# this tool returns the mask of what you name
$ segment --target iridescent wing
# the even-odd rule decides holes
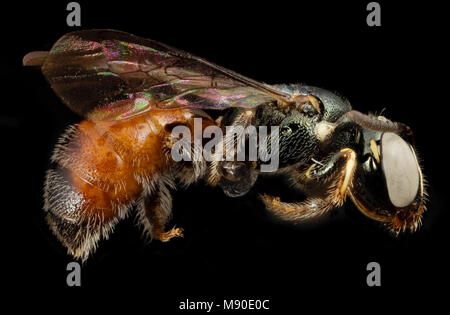
[[[69,107],[75,112],[93,119],[110,120],[122,119],[141,114],[153,106],[168,108],[181,106],[205,109],[222,109],[232,107],[252,108],[268,102],[289,103],[290,94],[284,93],[270,86],[245,77],[190,54],[151,40],[140,38],[127,33],[111,30],[84,30],[67,34],[57,41],[49,52],[32,52],[24,57],[24,65],[41,65],[44,74],[54,90]]]

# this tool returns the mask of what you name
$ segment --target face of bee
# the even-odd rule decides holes
[[[415,231],[420,223],[420,219],[424,209],[422,203],[424,195],[424,181],[414,148],[411,144],[394,132],[379,132],[366,129],[362,129],[360,138],[358,166],[354,177],[353,186],[350,191],[350,195],[358,209],[367,216],[378,221],[385,222],[392,231],[397,232],[407,229]]]
[[[351,109],[349,103],[341,97],[331,92],[314,87],[298,86],[296,92],[313,94],[320,101],[324,111],[320,117],[309,116],[297,111],[290,112],[280,123],[280,164],[289,166],[301,162],[307,165],[312,163],[311,160],[323,160],[334,153],[346,148],[350,148],[356,152],[357,159],[355,169],[349,189],[349,195],[359,210],[365,215],[370,218],[384,223],[395,233],[408,229],[415,231],[420,224],[421,217],[424,211],[424,199],[426,195],[423,176],[421,170],[413,143],[412,135],[404,134],[401,127],[398,131],[389,130],[395,125],[383,117],[364,116],[369,121],[373,124],[373,128],[359,121],[352,120],[347,114]],[[321,184],[326,186],[325,182]]]

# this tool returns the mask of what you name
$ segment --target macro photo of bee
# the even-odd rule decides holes
[[[228,197],[244,196],[254,185],[260,174],[284,176],[307,197],[297,202],[285,202],[278,197],[261,193],[261,199],[267,210],[275,216],[290,222],[301,222],[320,217],[349,200],[366,216],[382,223],[394,234],[406,231],[415,232],[420,226],[427,196],[426,185],[412,131],[408,126],[379,115],[365,114],[355,110],[345,98],[322,88],[300,84],[269,85],[251,79],[190,54],[158,42],[115,30],[82,30],[66,34],[55,43],[50,51],[31,52],[23,58],[23,65],[39,67],[50,85],[62,102],[84,119],[79,123],[69,127],[56,144],[51,159],[53,167],[47,171],[44,187],[44,208],[48,225],[56,237],[67,249],[69,254],[84,261],[94,252],[100,239],[106,239],[120,220],[134,213],[146,237],[164,242],[183,235],[183,228],[170,226],[172,207],[171,190],[186,187],[202,179],[212,186],[220,186]],[[262,168],[268,161],[263,158],[251,159],[246,151],[244,159],[225,159],[231,138],[233,148],[241,143],[261,149],[267,145],[267,154],[277,159],[276,169],[266,172]],[[174,130],[182,125],[191,135],[184,153],[198,158],[187,160],[175,160],[172,153],[180,138]],[[216,140],[218,147],[226,149],[213,151],[214,159],[207,159],[201,153],[208,144],[204,134],[213,127],[221,129],[223,136]],[[268,136],[256,143],[246,131],[250,127],[268,127]],[[226,137],[229,126],[243,128],[235,137]]]

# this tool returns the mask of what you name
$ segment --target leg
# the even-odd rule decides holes
[[[173,237],[183,237],[183,228],[173,228],[165,232],[165,226],[170,218],[172,209],[172,200],[168,188],[163,183],[159,183],[155,196],[146,196],[142,198],[138,207],[138,215],[139,223],[144,229],[144,237],[148,239],[148,240],[155,239],[165,242],[169,241]]]
[[[302,221],[318,217],[324,214],[335,207],[342,205],[347,194],[347,190],[351,183],[356,165],[356,154],[353,150],[346,148],[335,154],[324,164],[313,164],[305,173],[306,185],[312,185],[318,188],[318,193],[308,197],[305,201],[298,203],[287,203],[280,201],[279,197],[275,197],[266,195],[262,196],[263,201],[268,209],[280,218],[293,221]]]

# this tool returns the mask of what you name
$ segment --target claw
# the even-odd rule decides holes
[[[266,195],[268,194],[262,194],[261,197],[266,205],[275,206],[279,204],[280,204],[280,197],[276,196]]]
[[[173,228],[168,231],[161,233],[160,237],[159,235],[159,240],[163,242],[167,242],[173,238],[176,237],[183,237],[183,228]]]

